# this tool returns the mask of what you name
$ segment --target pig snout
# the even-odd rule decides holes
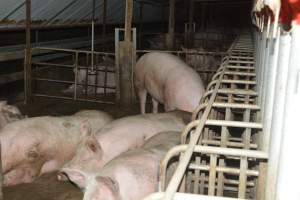
[[[68,181],[69,179],[67,175],[67,174],[62,171],[59,171],[57,174],[57,179],[60,181]]]
[[[60,181],[70,180],[68,181],[70,181],[79,187],[79,188],[84,189],[86,185],[86,179],[87,181],[88,174],[83,172],[84,171],[77,170],[75,169],[63,168],[58,172],[57,176]]]

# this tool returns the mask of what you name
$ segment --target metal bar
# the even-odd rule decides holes
[[[31,102],[32,98],[32,80],[31,57],[31,0],[26,0],[26,42],[25,61],[25,70],[24,68],[25,74],[24,72],[25,78],[24,76],[25,84],[25,91],[24,89],[25,97],[25,104],[29,104]]]

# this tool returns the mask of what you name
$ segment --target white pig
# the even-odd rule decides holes
[[[108,124],[95,134],[85,134],[91,131],[83,131],[85,135],[89,135],[82,142],[73,159],[62,168],[58,176],[59,179],[64,179],[66,175],[71,180],[76,183],[81,181],[82,177],[77,176],[77,171],[87,177],[100,169],[108,162],[122,153],[142,146],[146,140],[160,132],[165,131],[181,131],[190,120],[191,115],[189,113],[181,111],[175,111],[167,113],[139,115],[126,117],[116,120],[109,124]]]
[[[2,149],[1,153],[4,179],[4,185],[7,186],[31,182],[39,175],[57,170],[66,162],[70,160],[74,156],[77,146],[83,137],[80,132],[80,124],[85,121],[90,123],[94,131],[98,130],[108,122],[112,121],[112,117],[104,112],[89,110],[79,112],[72,116],[56,117],[47,116],[28,118],[11,123],[5,126],[0,132],[0,138]]]
[[[134,82],[140,101],[140,105],[141,113],[144,115],[145,111],[146,97],[148,92],[151,95],[153,104],[153,111],[155,114],[158,110],[158,103],[163,103],[166,111],[176,110],[174,109],[183,110],[189,112],[193,112],[196,107],[197,107],[204,92],[204,86],[202,81],[197,72],[187,65],[179,58],[171,54],[158,52],[152,52],[144,55],[139,59],[134,69]]]
[[[82,182],[80,182],[78,186],[84,189],[84,200],[139,200],[153,192],[157,191],[158,185],[159,166],[160,162],[168,150],[174,146],[180,144],[180,132],[174,132],[163,132],[154,136],[148,141],[141,148],[129,151],[122,154],[111,161],[96,173],[90,176],[85,181],[83,176]]]

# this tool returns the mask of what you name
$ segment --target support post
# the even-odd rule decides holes
[[[139,38],[138,36],[139,40],[139,48],[143,47],[142,46],[142,38],[143,22],[143,12],[144,2],[140,2],[140,6],[139,9],[140,7],[139,14]]]
[[[26,45],[25,56],[24,69],[25,93],[25,104],[27,104],[31,102],[32,100],[32,78],[31,59],[31,0],[26,0]]]
[[[133,78],[133,74],[132,70],[133,62],[133,46],[131,36],[132,17],[133,11],[133,0],[126,0],[126,5],[125,24],[125,28],[124,41],[120,42],[119,44],[119,48],[120,70],[120,102],[121,106],[127,106],[131,104],[132,104],[133,92],[133,84],[132,86]]]
[[[194,29],[193,25],[194,13],[194,0],[190,0],[189,11],[189,16],[188,31],[188,37],[187,41],[188,43],[188,47],[192,47],[191,46],[194,40],[194,32],[193,28]]]
[[[170,50],[174,48],[174,39],[175,23],[175,0],[169,0],[169,18],[168,33],[166,38],[167,48]]]
[[[105,39],[106,35],[106,24],[107,8],[107,0],[103,0],[103,5],[102,9],[103,7],[102,14],[103,12],[102,19],[102,38]],[[105,41],[103,45],[103,50],[105,50]]]

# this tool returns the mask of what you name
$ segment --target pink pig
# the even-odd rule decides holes
[[[158,110],[158,103],[163,103],[166,111],[176,110],[174,109],[183,110],[189,112],[193,112],[195,108],[199,105],[200,100],[205,91],[203,83],[197,72],[187,65],[179,58],[171,54],[158,52],[144,54],[138,61],[134,69],[134,82],[140,101],[140,105],[141,113],[144,115],[145,111],[146,97],[148,92],[151,95],[153,104],[153,111],[155,114]]]

